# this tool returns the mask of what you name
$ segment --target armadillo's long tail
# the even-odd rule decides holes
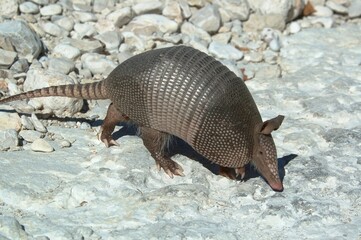
[[[34,98],[40,97],[57,96],[61,96],[75,98],[91,100],[102,99],[107,99],[106,92],[104,86],[104,81],[89,83],[85,84],[67,85],[51,86],[46,88],[38,89],[11,96],[0,100],[0,104],[18,100]]]

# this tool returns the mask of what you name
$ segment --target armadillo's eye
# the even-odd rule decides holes
[[[263,151],[259,151],[259,155],[263,155]]]

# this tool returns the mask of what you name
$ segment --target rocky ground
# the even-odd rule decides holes
[[[280,170],[284,178],[285,191],[279,193],[273,192],[255,172],[246,182],[232,181],[211,173],[213,169],[182,155],[177,155],[173,158],[183,166],[186,176],[172,179],[156,170],[154,162],[132,129],[119,127],[114,135],[121,146],[107,148],[96,138],[109,101],[83,101],[61,98],[34,99],[0,106],[0,239],[145,239],[220,239],[361,239],[361,2],[357,0],[313,0],[308,3],[303,0],[214,0],[119,1],[115,0],[44,0],[18,1],[2,0],[0,6],[0,93],[3,97],[46,86],[68,83],[84,83],[103,79],[119,64],[133,55],[150,49],[182,44],[192,46],[215,57],[245,80],[257,103],[263,118],[267,119],[283,113],[286,117],[284,123],[274,136],[278,150]]]

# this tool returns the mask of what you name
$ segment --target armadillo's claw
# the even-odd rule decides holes
[[[245,175],[245,167],[238,167],[240,168],[235,168],[236,176],[237,179],[240,175],[241,180],[242,179],[244,179]]]
[[[175,177],[174,176],[174,175],[181,176],[185,176],[183,172],[184,172],[183,168],[177,163],[171,159],[167,157],[161,157],[161,159],[156,160],[156,163],[158,170],[163,169],[166,174],[171,178]]]
[[[107,133],[107,131],[103,131],[103,127],[102,126],[98,134],[96,135],[98,135],[98,139],[102,141],[105,145],[107,148],[113,146],[119,146],[119,144],[112,138],[111,134]]]
[[[220,166],[219,175],[221,175],[227,178],[234,180],[240,177],[242,179],[244,179],[245,175],[245,167],[233,168],[224,167]]]

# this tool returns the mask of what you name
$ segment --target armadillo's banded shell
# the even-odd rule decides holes
[[[180,46],[149,51],[131,58],[117,67],[104,82],[107,92],[117,108],[138,124],[149,127],[178,136],[187,142],[197,151],[209,159],[223,166],[232,167],[240,167],[249,162],[253,146],[253,130],[255,124],[261,122],[259,113],[252,97],[242,80],[221,63],[213,58],[193,48]]]

